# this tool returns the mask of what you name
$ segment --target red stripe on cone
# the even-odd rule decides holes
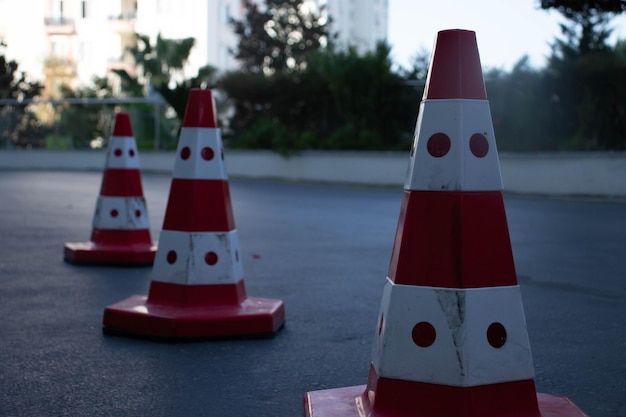
[[[438,33],[430,64],[429,73],[424,93],[424,99],[472,99],[483,100],[487,99],[475,34],[473,31],[459,30],[446,30]]]
[[[211,90],[193,89],[189,93],[188,100],[186,106],[182,127],[193,127],[216,128],[218,127],[217,119],[215,109],[214,101]],[[210,105],[206,105],[206,103],[210,103]]]
[[[541,417],[538,406],[534,380],[515,381],[503,383],[465,387],[433,384],[378,377],[371,365],[367,388],[361,398],[363,402],[364,409],[370,411],[365,415],[395,415],[394,410],[400,415],[409,415],[413,417],[449,417],[453,416],[480,417]],[[385,414],[379,413],[383,410]]]
[[[244,281],[241,280],[235,284],[188,285],[155,281],[151,282],[148,298],[148,303],[159,304],[185,306],[189,307],[198,306],[204,306],[209,304],[216,305],[236,305],[245,300],[246,296]]]
[[[129,115],[126,113],[117,113],[116,116],[112,136],[119,137],[134,137],[133,133]]]
[[[174,178],[172,182],[163,226],[164,230],[186,231],[193,232],[206,232],[229,231],[235,229],[235,224],[232,209],[228,182],[223,180],[202,180]]]
[[[123,245],[124,246],[139,246],[146,245],[150,247],[153,245],[149,229],[125,230],[117,230],[101,229],[93,228],[91,236],[91,241],[98,245],[109,246]]]
[[[140,171],[139,169],[105,169],[102,182],[100,196],[117,197],[143,197],[143,192]]]
[[[516,285],[517,283],[502,193],[498,192],[452,192],[404,191],[401,210],[389,270],[389,278],[397,284],[455,288],[472,288]]]

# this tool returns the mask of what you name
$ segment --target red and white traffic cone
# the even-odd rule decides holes
[[[148,296],[134,296],[105,308],[103,323],[105,332],[165,339],[194,339],[272,334],[281,328],[284,322],[284,306],[281,300],[247,297],[244,284],[242,262],[232,209],[221,135],[217,123],[211,90],[192,89],[189,95],[179,142],[171,187]]]
[[[503,200],[501,176],[492,123],[474,31],[449,30],[439,32],[431,61],[427,83],[420,109],[388,276],[384,287],[367,385],[310,392],[304,397],[304,415],[308,417],[350,416],[391,417],[401,416],[432,417],[580,417],[586,415],[565,397],[535,393],[533,365],[520,291],[517,281]]]
[[[148,213],[142,187],[137,148],[130,121],[129,114],[117,112],[112,135],[109,142],[102,182],[93,220],[91,241],[82,243],[66,243],[64,249],[64,259],[69,262],[80,264],[151,265],[155,259],[156,247],[151,238]]]

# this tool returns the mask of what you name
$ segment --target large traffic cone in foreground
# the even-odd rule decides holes
[[[586,416],[565,397],[535,393],[533,366],[520,291],[516,277],[503,199],[500,171],[493,129],[474,31],[448,30],[438,34],[420,109],[388,276],[384,287],[367,385],[310,392],[304,397],[304,415],[308,417],[368,416],[373,417],[527,417]]]
[[[106,333],[118,333],[164,339],[195,339],[274,334],[284,323],[284,304],[279,300],[247,297],[244,284],[242,262],[232,209],[220,130],[218,130],[211,90],[192,89],[189,95],[179,142],[168,202],[148,296],[134,296],[105,308],[103,324]]]
[[[90,242],[80,243],[66,243],[64,249],[64,259],[69,262],[80,264],[151,265],[155,259],[156,247],[151,238],[149,221],[146,203],[144,198],[139,167],[138,152],[129,117],[127,113],[116,113],[113,132],[109,141],[100,193],[96,205]]]

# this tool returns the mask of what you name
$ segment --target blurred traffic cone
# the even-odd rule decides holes
[[[102,182],[93,220],[93,227],[90,241],[83,243],[66,243],[64,249],[64,259],[69,262],[84,264],[106,264],[149,265],[153,263],[156,251],[156,246],[151,239],[148,214],[142,188],[137,148],[130,121],[129,115],[125,113],[116,113],[113,131],[109,142]]]
[[[180,137],[165,217],[153,270],[153,278],[148,296],[134,296],[105,308],[103,323],[104,332],[117,333],[165,339],[188,339],[269,334],[276,332],[284,323],[284,304],[279,300],[246,297],[239,244],[232,211],[227,174],[225,168],[222,142],[216,119],[211,90],[191,89],[189,96]]]
[[[520,291],[517,281],[503,200],[500,171],[493,129],[474,31],[448,30],[438,34],[420,109],[389,271],[383,293],[367,385],[310,392],[304,397],[304,415],[311,417],[335,416],[510,417],[586,416],[565,397],[535,393],[533,366]]]

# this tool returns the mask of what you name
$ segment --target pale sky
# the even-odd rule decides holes
[[[465,29],[475,31],[482,65],[486,68],[500,68],[508,70],[525,54],[529,56],[533,66],[540,68],[545,64],[545,58],[551,54],[550,46],[556,37],[561,37],[559,22],[566,22],[557,11],[545,11],[539,7],[539,0],[389,0],[388,31],[388,40],[392,47],[392,56],[397,63],[406,66],[417,52],[423,49],[430,53],[438,30],[450,29]],[[617,39],[626,39],[626,16],[622,15],[618,18],[613,19],[610,26],[614,27],[612,43]]]

